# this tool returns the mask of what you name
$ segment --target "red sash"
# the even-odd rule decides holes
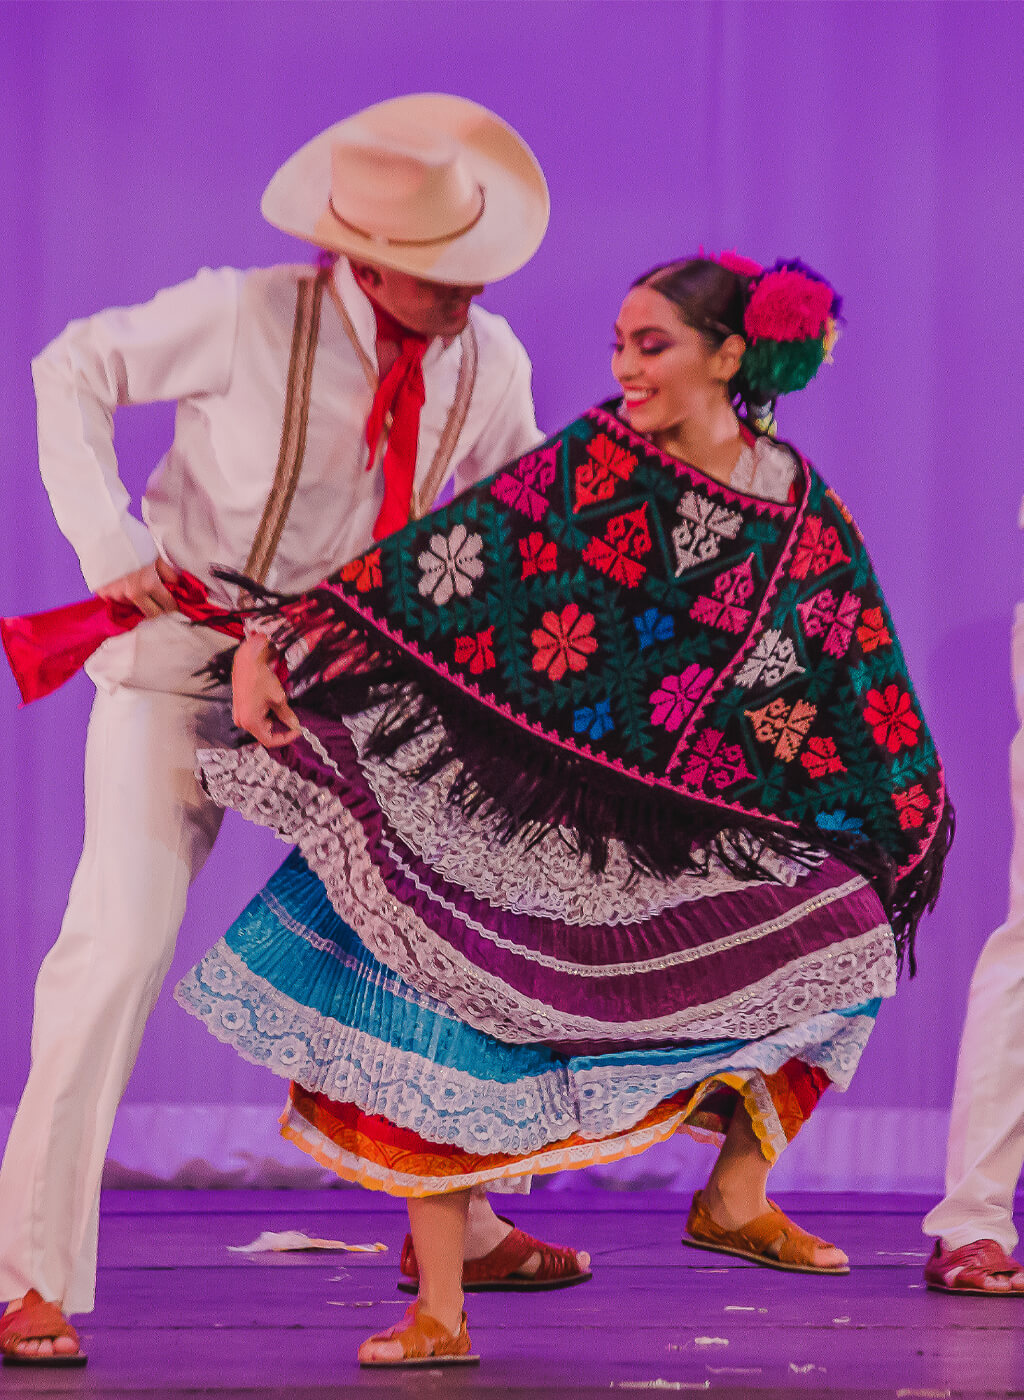
[[[130,631],[145,619],[143,612],[131,604],[95,597],[37,614],[0,618],[0,636],[24,704],[53,692],[78,671],[106,639]],[[166,585],[182,614],[193,622],[202,622],[237,639],[244,635],[241,623],[224,621],[224,609],[211,606],[205,585],[191,574],[179,573],[177,580]]]

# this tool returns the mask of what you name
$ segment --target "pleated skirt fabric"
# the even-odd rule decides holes
[[[293,1082],[281,1127],[287,1138],[343,1178],[398,1195],[419,1196],[474,1186],[510,1184],[528,1175],[609,1162],[639,1152],[681,1130],[703,1138],[720,1136],[740,1099],[747,1106],[768,1160],[774,1160],[810,1114],[826,1086],[847,1087],[881,1005],[878,995],[794,1017],[757,1037],[636,1036],[624,1022],[621,1035],[604,1023],[597,1038],[508,1041],[464,1019],[447,1000],[417,987],[379,959],[338,911],[302,850],[294,852],[221,940],[176,988],[180,1003],[245,1058]],[[850,872],[839,870],[828,878],[848,885]]]

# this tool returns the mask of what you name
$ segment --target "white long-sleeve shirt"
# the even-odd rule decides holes
[[[211,565],[243,568],[272,483],[279,453],[298,279],[311,273],[307,266],[280,266],[259,271],[208,270],[136,307],[111,309],[73,323],[32,362],[38,403],[40,468],[59,526],[77,551],[87,584],[94,589],[161,556],[206,581],[216,597],[226,594],[211,576]],[[369,547],[384,492],[381,469],[368,472],[365,426],[373,395],[361,360],[344,329],[332,295],[324,295],[312,382],[305,453],[295,497],[265,583],[283,591],[302,590]],[[541,440],[533,409],[529,358],[505,320],[474,305],[470,313],[478,345],[478,367],[466,420],[448,468],[446,487],[458,493]],[[113,414],[118,405],[177,400],[173,442],[149,480],[137,519],[119,475],[113,443]],[[427,475],[456,392],[462,353],[460,342],[433,340],[422,362],[427,397],[421,413],[416,484]],[[343,301],[369,363],[376,365],[374,310],[343,259],[335,266],[333,293]]]

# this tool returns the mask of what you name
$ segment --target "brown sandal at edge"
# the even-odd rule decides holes
[[[835,1247],[795,1225],[771,1200],[769,1211],[736,1229],[727,1230],[716,1223],[704,1204],[702,1191],[696,1191],[682,1242],[686,1246],[734,1256],[767,1267],[785,1271],[836,1276],[850,1274],[849,1265],[822,1266],[812,1263],[814,1251],[820,1247]],[[780,1241],[777,1253],[768,1252]]]
[[[359,1366],[365,1369],[391,1369],[424,1366],[475,1365],[480,1363],[480,1354],[472,1354],[465,1311],[462,1313],[461,1324],[458,1334],[451,1333],[439,1322],[420,1308],[419,1303],[411,1303],[399,1323],[379,1333],[373,1334],[367,1341],[400,1341],[403,1350],[402,1356],[394,1360],[359,1361]]]
[[[57,1304],[44,1301],[34,1288],[25,1293],[21,1308],[0,1319],[0,1351],[3,1355],[3,1365],[45,1368],[73,1367],[85,1365],[88,1357],[80,1350],[75,1353],[55,1353],[47,1355],[21,1355],[13,1349],[25,1341],[54,1341],[60,1338],[67,1338],[80,1345],[78,1334]]]
[[[548,1245],[513,1226],[512,1230],[492,1251],[478,1259],[464,1261],[462,1287],[465,1292],[512,1291],[541,1291],[567,1288],[592,1279],[592,1271],[580,1269],[576,1251],[566,1247]],[[406,1234],[401,1254],[400,1270],[404,1277],[396,1286],[403,1292],[416,1293],[418,1288],[418,1267],[411,1235]],[[517,1272],[533,1253],[540,1253],[541,1262],[535,1274],[525,1275]],[[513,1225],[506,1217],[498,1217],[505,1223]]]

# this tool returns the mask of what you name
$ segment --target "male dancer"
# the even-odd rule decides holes
[[[1024,1267],[1011,1256],[1018,1239],[1012,1216],[1015,1190],[1024,1164],[1024,603],[1017,608],[1013,639],[1013,669],[1021,727],[1011,746],[1010,764],[1015,833],[1010,875],[1010,902],[1007,920],[992,933],[982,951],[972,979],[958,1061],[947,1152],[946,1197],[925,1217],[923,1229],[937,1240],[924,1274],[929,1287],[938,1291],[1004,1296],[1024,1294]]]
[[[114,1116],[171,957],[189,886],[212,847],[222,816],[193,777],[195,749],[226,742],[230,731],[229,695],[207,691],[195,674],[225,642],[222,635],[186,625],[165,585],[182,569],[200,578],[221,602],[230,595],[210,574],[214,564],[232,567],[283,591],[303,590],[451,491],[463,489],[538,442],[527,355],[504,320],[470,304],[486,283],[508,275],[529,260],[545,234],[549,204],[543,174],[522,138],[486,109],[459,98],[434,94],[393,99],[340,122],[307,144],[278,171],[263,197],[263,212],[272,224],[339,255],[334,267],[204,271],[142,306],[112,310],[73,324],[35,360],[41,469],[59,524],[79,554],[86,581],[98,595],[137,604],[148,620],[104,645],[88,665],[98,689],[86,741],[86,841],[59,938],[42,964],[36,990],[31,1070],[0,1170],[0,1299],[12,1300],[0,1325],[3,1360],[20,1364],[79,1364],[85,1360],[66,1314],[90,1311],[94,1303],[100,1177]],[[177,399],[174,441],[145,489],[141,522],[131,515],[112,446],[113,412],[120,404]],[[465,1254],[478,1278],[513,1271],[538,1281],[536,1243],[499,1220],[482,1196],[475,1202]],[[570,1250],[561,1272],[585,1269]]]

